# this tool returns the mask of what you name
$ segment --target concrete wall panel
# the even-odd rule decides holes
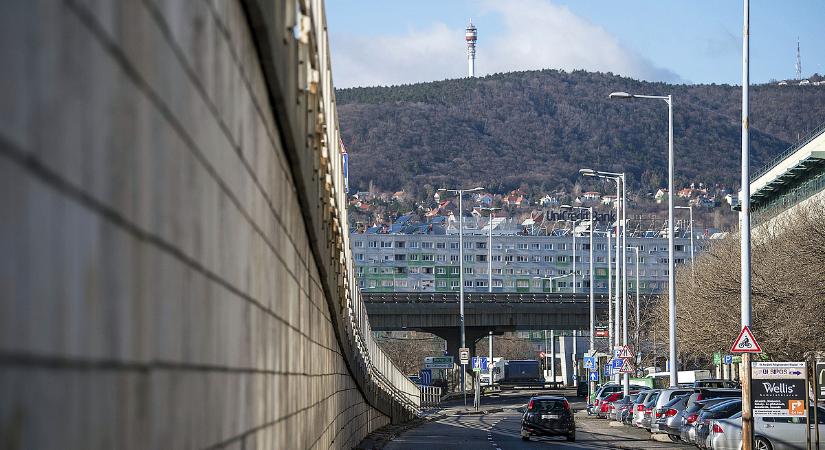
[[[272,111],[273,87],[262,73],[258,38],[250,31],[248,11],[236,1],[19,1],[0,5],[0,53],[8,70],[0,76],[4,88],[0,105],[0,210],[5,212],[0,224],[0,447],[5,449],[128,448],[347,448],[392,419],[388,394],[365,393],[362,379],[354,379],[353,342],[341,340],[346,330],[336,332],[342,310],[330,307],[328,282],[313,251],[302,198],[285,147],[285,125]]]

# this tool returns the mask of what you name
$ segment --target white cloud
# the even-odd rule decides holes
[[[675,73],[658,67],[634,51],[623,46],[617,38],[602,28],[575,14],[566,7],[556,5],[548,0],[530,0],[504,1],[488,0],[484,5],[483,12],[487,21],[494,20],[500,22],[502,31],[485,39],[484,30],[480,26],[476,68],[477,75],[500,72],[549,68],[568,70],[580,69],[615,73],[647,80],[664,81],[682,81]],[[451,29],[442,23],[436,23],[426,30],[411,30],[402,35],[367,37],[352,35],[333,35],[333,76],[337,87],[387,85],[428,81],[466,76],[466,48],[463,42],[464,29]]]

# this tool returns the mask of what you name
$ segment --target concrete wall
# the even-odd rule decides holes
[[[307,219],[303,180],[289,160],[297,130],[273,113],[272,99],[280,97],[279,87],[267,83],[259,59],[263,47],[249,26],[248,5],[232,1],[13,0],[0,3],[0,201],[0,445],[4,449],[349,448],[368,432],[405,414],[386,386],[399,375],[376,350],[353,338],[359,330],[369,336],[367,319],[330,298],[331,261],[319,261]],[[268,62],[298,72],[297,58]],[[268,1],[266,7],[289,12],[287,5]],[[313,24],[324,14],[315,7]]]

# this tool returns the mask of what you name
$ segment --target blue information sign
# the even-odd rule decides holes
[[[614,370],[618,370],[622,368],[623,364],[623,360],[617,358],[612,360],[612,369]]]
[[[475,369],[479,369],[482,371],[487,371],[488,369],[488,358],[486,357],[473,357],[472,360],[472,368]]]
[[[725,355],[723,359],[723,363],[728,365],[732,364],[733,360],[733,356],[731,355]]]
[[[599,376],[598,372],[590,372],[589,375],[589,380],[592,381],[599,381]]]
[[[595,357],[591,357],[585,356],[584,359],[584,368],[590,369],[593,370],[597,370],[596,359]]]
[[[430,386],[432,383],[432,373],[431,369],[424,369],[420,371],[420,376],[421,384],[425,386]]]

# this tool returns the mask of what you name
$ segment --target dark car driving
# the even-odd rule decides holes
[[[575,423],[569,402],[562,396],[537,396],[530,399],[522,419],[521,436],[523,440],[529,440],[531,436],[564,436],[569,441],[575,441]]]

